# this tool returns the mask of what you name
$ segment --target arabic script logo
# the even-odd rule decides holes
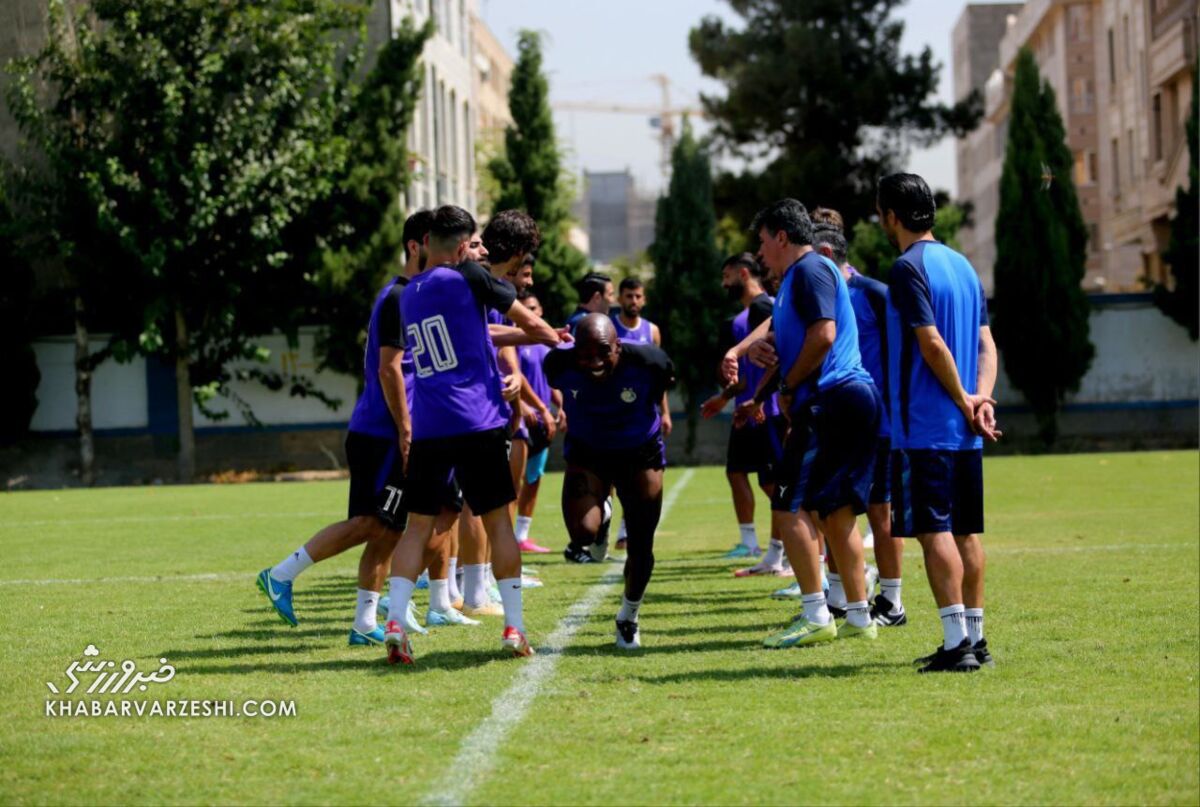
[[[52,682],[45,682],[52,694],[72,694],[85,681],[80,678],[95,674],[95,678],[84,694],[128,694],[135,688],[146,692],[150,684],[163,684],[172,680],[177,670],[164,658],[159,658],[160,668],[146,674],[137,670],[137,664],[132,660],[115,661],[99,658],[100,650],[90,643],[83,651],[83,659],[72,661],[64,673],[71,683],[65,690],[61,690]]]

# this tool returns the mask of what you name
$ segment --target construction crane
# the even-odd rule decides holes
[[[700,107],[672,107],[670,100],[670,80],[666,75],[656,74],[648,77],[661,87],[661,102],[660,106],[627,104],[595,101],[561,101],[552,103],[552,108],[564,111],[577,111],[644,115],[648,117],[650,126],[659,130],[660,148],[660,166],[665,180],[670,177],[671,153],[674,146],[676,133],[675,117],[689,115],[702,118],[705,113]]]

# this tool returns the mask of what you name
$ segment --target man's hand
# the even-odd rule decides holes
[[[557,413],[556,420],[557,429],[562,432],[565,433],[567,429],[567,417],[564,409],[560,407]]]
[[[976,433],[981,435],[990,442],[996,442],[1004,433],[998,429],[993,403],[984,402],[976,410],[975,416],[972,422],[972,428]]]
[[[748,400],[737,406],[734,411],[733,418],[733,428],[742,428],[751,423],[760,424],[765,421],[765,415],[762,405],[752,400]]]
[[[748,353],[749,360],[758,367],[766,369],[773,369],[778,363],[778,357],[773,343],[766,339],[755,341],[750,347]]]
[[[725,384],[731,384],[737,382],[739,375],[739,361],[735,351],[730,349],[723,357],[720,368],[720,372],[722,379]]]
[[[572,343],[574,340],[569,328],[563,327],[556,330],[561,343]]]
[[[701,406],[701,414],[703,418],[709,419],[722,412],[728,400],[723,395],[717,394],[703,402]]]
[[[976,394],[964,393],[963,399],[959,401],[958,407],[966,420],[971,427],[973,432],[979,433],[976,428],[976,416],[980,408],[985,404],[994,406],[996,401],[990,397]]]
[[[552,441],[556,435],[557,429],[554,416],[548,408],[543,407],[540,413],[541,421],[546,431],[548,441]]]
[[[515,374],[506,375],[502,377],[502,396],[504,400],[511,403],[519,397],[522,385],[520,376]]]

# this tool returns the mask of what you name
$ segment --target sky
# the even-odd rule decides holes
[[[740,19],[720,0],[607,0],[595,3],[578,0],[477,0],[480,16],[514,57],[518,30],[529,27],[545,33],[545,68],[549,77],[551,102],[582,101],[644,106],[660,104],[660,87],[648,78],[658,72],[671,78],[671,106],[699,106],[699,93],[719,94],[723,86],[702,76],[687,47],[688,32],[705,15],[714,14],[738,25]],[[640,188],[654,194],[662,187],[658,134],[644,115],[555,110],[556,132],[569,153],[568,164],[575,172],[631,169]],[[897,12],[906,25],[902,44],[905,52],[916,53],[928,44],[942,68],[938,96],[948,104],[952,99],[951,32],[967,0],[908,0]],[[913,152],[907,169],[925,176],[932,187],[956,192],[955,155],[951,137],[930,148]],[[704,131],[703,121],[696,121],[697,131]]]

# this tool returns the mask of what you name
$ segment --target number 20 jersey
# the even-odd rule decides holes
[[[413,277],[405,289],[400,303],[405,327],[405,350],[413,362],[415,377],[412,408],[413,440],[424,440],[448,437],[503,427],[507,423],[506,409],[501,394],[501,380],[486,320],[487,307],[506,313],[516,297],[512,286],[495,279],[479,264],[468,262],[456,267],[435,266]]]

